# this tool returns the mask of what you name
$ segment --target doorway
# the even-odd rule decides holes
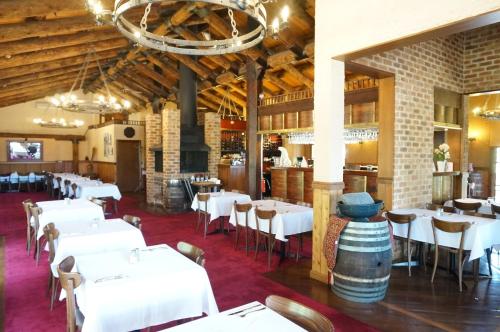
[[[141,182],[140,163],[140,141],[136,140],[117,140],[116,144],[117,166],[117,173],[116,177],[118,186],[122,192],[126,192],[139,191]]]

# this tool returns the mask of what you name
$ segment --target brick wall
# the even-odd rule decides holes
[[[477,29],[472,30],[465,33],[464,54],[464,92],[466,93],[495,90],[500,90],[500,23]]]
[[[161,115],[157,114],[146,114],[145,119],[145,132],[146,174],[147,202],[150,204],[156,203],[162,194],[161,189],[161,182],[162,174],[155,172],[154,152],[150,148],[161,144],[161,134],[162,128],[161,119]]]
[[[164,181],[172,179],[180,179],[180,111],[174,103],[167,103],[162,111],[163,137],[163,167]]]
[[[218,177],[218,165],[220,161],[221,151],[221,135],[220,126],[221,122],[220,117],[218,113],[206,112],[208,113],[204,113],[204,120],[205,142],[211,149],[209,153],[208,167],[209,177]]]
[[[417,206],[422,206],[432,200],[433,144],[434,87],[439,87],[461,93],[463,88],[463,61],[464,39],[462,34],[415,44],[410,46],[355,60],[355,62],[390,72],[395,73],[395,149],[393,193],[393,207],[397,208]]]

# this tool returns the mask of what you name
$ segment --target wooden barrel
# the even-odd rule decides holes
[[[385,296],[389,281],[392,261],[392,250],[388,222],[384,220],[380,222],[350,222],[343,231],[339,239],[336,263],[333,272],[333,278],[332,291],[338,296],[344,299],[355,302],[368,303],[374,302],[382,300]]]
[[[165,208],[170,212],[180,212],[185,210],[187,206],[187,202],[183,185],[182,181],[173,179],[167,181],[164,194],[165,200]]]
[[[477,172],[471,172],[469,175],[469,183],[471,184],[473,183],[474,185],[472,189],[472,197],[475,198],[482,198],[484,197],[483,182],[481,173]]]

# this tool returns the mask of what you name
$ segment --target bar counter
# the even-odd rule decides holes
[[[218,164],[218,177],[222,182],[223,188],[228,191],[234,190],[238,190],[244,192],[246,191],[246,184],[245,165],[233,166],[229,164]]]

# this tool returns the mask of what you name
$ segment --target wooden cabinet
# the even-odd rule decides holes
[[[343,181],[345,185],[344,193],[357,192],[361,192],[365,191],[369,193],[372,197],[377,198],[377,182],[378,172],[374,171],[345,170],[344,172]]]
[[[460,172],[433,172],[432,195],[432,203],[438,204],[442,204],[448,200],[454,199],[454,186],[455,178],[459,179]]]
[[[312,187],[313,177],[313,168],[297,168],[291,167],[289,168],[271,168],[271,195],[274,197],[278,197],[291,200],[292,201],[302,201],[313,204],[313,191]]]
[[[245,166],[233,166],[226,164],[218,164],[218,176],[222,183],[224,189],[228,191],[237,190],[245,192],[246,190],[246,183],[245,179],[246,177]]]
[[[272,168],[271,171],[271,194],[274,198],[275,197],[287,198],[287,169],[285,168]]]

